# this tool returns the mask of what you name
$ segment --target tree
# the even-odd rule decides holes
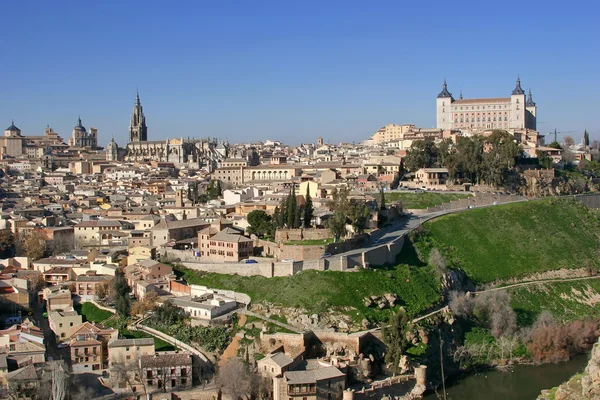
[[[348,188],[341,188],[339,189],[335,188],[332,193],[332,200],[329,204],[333,214],[328,218],[327,224],[330,231],[336,242],[342,237],[346,235],[346,224],[348,212],[348,196],[349,192]]]
[[[305,196],[305,200],[303,220],[303,226],[306,228],[310,228],[312,225],[312,220],[314,216],[314,210],[311,196],[310,195],[310,185],[307,185],[306,193]]]
[[[553,159],[544,152],[539,150],[536,150],[536,154],[538,159],[538,162],[540,166],[546,169],[551,169],[553,166]]]
[[[136,316],[134,315],[139,315],[144,316],[147,312],[156,310],[157,307],[158,293],[153,291],[147,293],[142,300],[135,302],[131,308],[131,315]]]
[[[46,238],[41,229],[34,229],[29,236],[25,239],[24,243],[25,253],[27,257],[34,261],[38,260],[44,257],[46,252]]]
[[[379,198],[379,209],[382,210],[386,210],[385,196],[384,192],[383,187],[380,187]]]
[[[245,396],[249,399],[254,391],[254,383],[253,374],[240,358],[230,358],[219,370],[216,379],[217,387],[232,399],[235,400],[239,399]]]
[[[574,139],[570,136],[569,135],[564,137],[563,141],[566,147],[570,147],[570,146],[574,145]]]
[[[273,233],[273,227],[272,218],[265,211],[261,210],[254,210],[248,214],[247,218],[249,225],[247,231],[251,234],[255,234],[258,236],[262,236],[267,235],[271,236]]]
[[[51,385],[52,400],[63,400],[67,397],[69,382],[69,375],[67,367],[63,361],[54,361],[49,364],[50,372],[49,370],[50,375]]]
[[[421,168],[429,168],[435,165],[437,161],[437,150],[433,141],[417,140],[412,143],[412,144],[406,155],[405,160],[406,168],[410,171],[415,171]]]
[[[511,306],[509,294],[503,290],[502,291],[486,292],[475,297],[474,313],[481,322],[490,329],[492,335],[497,338],[514,333],[516,329],[516,314]]]
[[[359,234],[364,232],[368,222],[371,212],[371,211],[365,203],[356,201],[351,203],[349,211],[349,215],[351,220],[351,224],[353,227],[355,232]]]
[[[548,146],[549,147],[556,149],[562,149],[562,146],[556,141],[551,142]]]
[[[111,292],[111,287],[109,283],[105,281],[97,285],[95,293],[98,300],[103,300],[110,296]]]
[[[448,267],[445,259],[441,253],[437,248],[433,248],[430,252],[428,260],[428,264],[434,268],[434,272],[440,281],[442,280],[448,270]]]
[[[110,374],[113,386],[117,386],[120,384],[125,383],[129,389],[131,393],[137,392],[137,385],[141,386],[144,394],[147,394],[147,389],[146,382],[143,375],[143,372],[137,359],[133,361],[128,361],[122,357],[115,359],[111,358],[110,362],[111,366],[110,370]]]
[[[15,256],[15,243],[14,236],[10,230],[6,229],[0,231],[0,258],[9,258]]]
[[[113,280],[113,290],[115,298],[115,308],[117,313],[120,317],[125,318],[129,317],[131,310],[131,301],[129,295],[131,293],[131,289],[128,284],[122,272],[117,271]]]
[[[402,356],[408,345],[408,341],[406,338],[406,333],[409,326],[410,319],[407,313],[401,310],[394,314],[391,318],[391,324],[383,329],[383,335],[385,343],[387,347],[387,351],[385,355],[385,360],[390,366],[391,370],[395,373],[400,371],[400,363]]]
[[[590,139],[589,134],[586,129],[584,132],[584,145],[586,148],[590,146]]]
[[[292,229],[297,228],[296,223],[296,218],[297,208],[298,208],[294,185],[292,185],[292,189],[290,194],[287,199],[286,210],[286,223],[288,228]]]

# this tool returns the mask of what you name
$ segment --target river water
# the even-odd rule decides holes
[[[536,366],[518,365],[513,367],[511,372],[503,372],[494,370],[478,374],[469,375],[454,382],[446,391],[448,400],[476,399],[491,400],[503,400],[507,399],[522,400],[535,400],[542,390],[554,387],[566,381],[572,376],[584,370],[588,360],[588,355],[580,355],[565,363],[540,365]],[[424,397],[429,400],[437,399],[436,394],[430,394]]]

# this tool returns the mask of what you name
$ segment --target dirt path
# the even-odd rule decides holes
[[[224,351],[220,357],[218,362],[218,366],[221,367],[226,363],[229,358],[236,358],[239,347],[239,343],[243,336],[243,333],[239,332],[232,339],[231,343],[228,346]],[[246,322],[246,315],[238,313],[238,327],[244,326]]]
[[[538,284],[565,282],[584,280],[596,279],[600,279],[600,275],[598,276],[591,276],[572,278],[545,279],[525,282],[508,285],[495,288],[487,289],[486,290],[473,292],[473,294],[480,294],[490,292],[503,290],[512,288]]]

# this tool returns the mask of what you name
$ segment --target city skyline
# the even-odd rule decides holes
[[[319,7],[319,15],[311,14],[309,8],[289,5],[228,6],[187,4],[172,12],[151,3],[85,5],[59,7],[43,4],[31,10],[17,4],[2,5],[2,10],[13,17],[7,22],[8,31],[17,32],[0,47],[14,60],[0,67],[3,77],[0,87],[7,95],[0,100],[0,119],[7,127],[13,119],[24,135],[39,135],[47,125],[67,138],[80,115],[85,126],[98,128],[99,144],[105,147],[113,135],[121,147],[127,143],[129,122],[137,88],[141,97],[147,119],[149,141],[184,136],[214,136],[234,142],[276,139],[292,144],[315,141],[320,136],[332,142],[365,140],[384,124],[412,124],[425,127],[436,126],[435,98],[445,78],[455,97],[461,90],[464,97],[508,96],[519,73],[524,83],[524,91],[531,89],[540,108],[538,129],[543,135],[555,130],[569,132],[578,141],[586,128],[593,139],[600,139],[600,129],[593,117],[597,104],[592,88],[599,83],[593,67],[595,52],[587,52],[593,60],[581,61],[581,52],[593,46],[593,3],[586,12],[521,4],[517,14],[509,4],[500,10],[488,5],[478,6],[481,13],[494,13],[494,21],[480,22],[473,11],[464,14],[448,5],[429,10],[417,5],[408,7],[388,4],[377,10],[362,9],[355,5]],[[88,21],[75,35],[68,21]],[[548,29],[549,22],[561,19],[561,32]],[[31,27],[24,31],[19,27],[25,19]],[[471,16],[468,27],[459,22]],[[51,29],[46,28],[48,19],[53,21]],[[131,18],[136,12],[145,18]]]

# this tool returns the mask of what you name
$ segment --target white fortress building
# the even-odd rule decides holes
[[[519,129],[531,129],[536,130],[536,122],[537,108],[532,99],[531,89],[527,97],[521,86],[519,77],[510,97],[492,98],[463,99],[462,92],[456,101],[449,91],[445,79],[442,91],[437,95],[436,104],[437,128],[445,130],[449,129],[472,130],[470,131],[496,129],[512,130]]]

